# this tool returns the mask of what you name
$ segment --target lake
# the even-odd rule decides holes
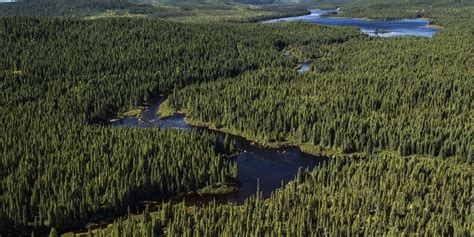
[[[311,170],[322,162],[327,161],[329,158],[315,156],[302,152],[297,147],[279,148],[266,148],[259,146],[248,140],[241,137],[223,133],[203,128],[194,128],[208,131],[215,134],[222,142],[226,135],[235,141],[236,147],[240,152],[234,158],[237,163],[238,169],[238,177],[240,184],[239,190],[233,193],[222,195],[191,195],[185,197],[187,202],[198,203],[206,203],[214,199],[219,202],[223,203],[227,202],[242,203],[250,196],[256,194],[257,188],[257,182],[263,197],[269,197],[271,192],[294,179],[300,168],[307,168]],[[193,126],[189,125],[184,122],[185,115],[178,114],[166,119],[160,119],[156,113],[165,98],[161,97],[153,100],[143,111],[140,117],[129,117],[111,120],[111,124],[116,127],[140,127],[144,128],[157,127],[168,129],[177,129],[185,131],[193,129]]]
[[[330,10],[312,9],[310,15],[295,17],[282,18],[266,21],[263,23],[276,23],[300,21],[301,22],[307,22],[329,26],[352,26],[359,27],[361,31],[371,36],[383,37],[404,36],[433,37],[435,33],[440,30],[433,28],[429,28],[430,20],[424,19],[411,19],[389,20],[385,21],[381,20],[371,20],[359,18],[328,17],[324,15],[336,15],[339,10]]]

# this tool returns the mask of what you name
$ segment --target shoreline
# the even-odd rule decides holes
[[[197,128],[202,128],[207,129],[218,132],[230,134],[231,135],[240,137],[248,141],[257,146],[264,148],[280,149],[289,148],[298,148],[302,152],[315,156],[324,156],[330,158],[335,158],[343,156],[366,155],[365,152],[350,153],[344,154],[339,150],[332,148],[326,148],[309,144],[301,144],[290,140],[278,142],[267,142],[257,137],[250,136],[242,132],[227,128],[224,127],[220,128],[209,122],[206,122],[191,118],[185,111],[175,111],[171,109],[173,111],[169,114],[167,99],[158,107],[156,114],[162,114],[165,119],[171,116],[175,115],[180,114],[185,116],[184,121],[187,124]],[[167,110],[166,114],[163,110]],[[161,105],[165,105],[164,107]]]
[[[286,141],[272,142],[267,142],[257,137],[251,136],[240,131],[238,131],[224,127],[219,128],[210,122],[206,122],[191,118],[185,111],[173,111],[173,115],[184,115],[184,122],[187,124],[197,128],[207,129],[212,131],[229,134],[233,136],[241,137],[256,146],[264,148],[274,149],[297,148],[302,152],[310,155],[335,159],[343,157],[349,157],[351,158],[372,155],[391,154],[403,157],[418,156],[424,157],[427,155],[417,155],[413,154],[408,156],[401,156],[398,151],[390,149],[376,149],[371,153],[363,151],[359,151],[348,153],[344,153],[340,149],[323,147],[318,145],[314,145],[307,143],[299,143],[288,137]],[[161,104],[156,112],[158,114],[161,108]],[[163,103],[167,103],[166,99]]]
[[[246,22],[241,22],[244,23],[265,23],[265,22],[277,19],[287,18],[294,17],[298,17],[311,15],[311,11],[308,9],[305,10],[307,11],[303,13],[287,14],[286,15],[284,14],[279,16],[275,15],[269,15],[265,16],[265,15],[262,16],[258,19],[250,19],[250,20]]]
[[[424,27],[428,28],[441,30],[446,28],[445,27],[440,25],[432,24],[431,25],[431,21],[427,26]]]
[[[325,148],[305,143],[301,144],[291,140],[291,138],[286,141],[278,142],[266,142],[256,137],[252,137],[238,131],[223,127],[219,128],[212,123],[206,122],[191,118],[183,111],[175,111],[168,107],[167,111],[171,111],[171,116],[179,114],[184,115],[184,122],[187,124],[197,128],[207,129],[240,137],[250,142],[254,145],[266,148],[280,149],[281,148],[297,148],[302,152],[316,156],[323,156],[329,158],[336,159],[342,157],[348,157],[357,159],[371,154],[364,152],[342,153],[343,152],[335,149]],[[215,183],[186,193],[182,193],[161,201],[162,204],[171,203],[171,205],[184,202],[191,207],[200,205],[195,202],[186,202],[187,198],[198,195],[202,197],[214,197],[238,191],[239,187],[238,182],[226,182],[224,183]],[[116,216],[92,223],[89,227],[92,233],[96,232],[100,229],[110,229],[116,220],[127,215],[118,215]],[[88,231],[86,227],[81,229],[71,230],[62,234],[67,236],[86,235]],[[387,154],[395,154],[403,157],[393,150],[377,150],[372,153],[380,155]],[[160,200],[156,201],[145,201],[141,202],[143,209],[143,205],[154,204],[160,205]],[[163,105],[169,106],[166,98],[160,105],[155,113],[158,115]],[[155,215],[159,212],[156,206],[149,210],[150,215]],[[131,216],[139,217],[143,215],[145,208],[141,211]],[[425,155],[411,155],[406,157],[428,157]],[[232,155],[228,157],[234,157]]]
[[[245,134],[244,133],[227,128],[218,128],[214,125],[210,123],[197,120],[189,117],[186,113],[181,112],[176,112],[175,114],[185,114],[185,123],[194,127],[207,129],[218,132],[225,133],[243,138],[255,145],[264,148],[276,149],[293,148],[298,148],[301,152],[309,154],[315,156],[326,157],[334,159],[344,156],[357,156],[368,155],[364,152],[344,153],[339,150],[332,148],[325,148],[318,146],[303,143],[303,144],[288,140],[279,142],[266,142],[256,137],[252,137]]]
[[[336,159],[344,157],[354,158],[358,158],[371,155],[381,155],[388,154],[395,155],[401,157],[435,158],[438,158],[433,156],[424,154],[411,154],[407,156],[402,156],[397,150],[387,149],[376,149],[371,153],[363,151],[360,151],[348,153],[344,153],[340,150],[332,148],[327,148],[319,146],[306,143],[300,143],[294,142],[290,140],[282,142],[264,142],[257,138],[252,138],[242,133],[237,131],[233,131],[227,128],[217,128],[209,123],[193,119],[188,117],[186,113],[181,112],[177,112],[174,114],[182,114],[186,116],[184,120],[187,124],[197,128],[207,129],[218,132],[225,133],[243,138],[250,142],[254,145],[264,148],[274,149],[295,148],[299,149],[301,152],[315,156],[326,157],[332,159]]]
[[[184,115],[184,122],[189,125],[198,128],[208,129],[217,132],[224,133],[240,137],[248,141],[254,145],[264,148],[276,149],[293,148],[297,148],[302,152],[310,155],[335,159],[348,156],[348,157],[367,156],[369,153],[362,151],[347,153],[343,153],[340,149],[324,147],[307,143],[299,143],[289,138],[285,141],[267,142],[258,137],[250,136],[240,131],[224,127],[219,128],[210,122],[201,121],[190,117],[186,111],[176,111],[170,108],[173,112],[168,117],[164,116],[165,119],[178,114]],[[167,99],[162,102],[162,104],[157,108],[156,114],[160,114],[162,109],[162,105],[168,106]],[[397,153],[396,151],[390,150],[381,150],[379,151],[374,151],[373,154],[386,153]]]

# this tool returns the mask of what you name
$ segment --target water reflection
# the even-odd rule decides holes
[[[371,36],[383,37],[404,36],[432,37],[439,30],[437,29],[427,27],[430,23],[430,21],[425,19],[413,19],[391,20],[386,21],[378,20],[370,20],[359,18],[326,17],[323,15],[335,15],[339,12],[336,10],[330,10],[312,9],[310,15],[275,19],[264,22],[267,23],[278,23],[285,22],[300,21],[332,26],[354,26],[359,27],[361,31]]]
[[[327,158],[313,156],[302,152],[297,148],[293,147],[277,149],[265,148],[257,145],[241,137],[231,135],[227,134],[228,138],[234,139],[236,147],[240,152],[235,158],[238,166],[238,175],[240,183],[239,191],[227,195],[213,196],[214,195],[203,196],[195,194],[184,197],[188,202],[199,203],[206,203],[211,200],[215,199],[220,202],[229,202],[242,203],[250,196],[256,193],[258,184],[264,197],[269,197],[271,192],[285,184],[294,178],[297,173],[299,168],[305,168],[312,169],[321,162],[327,160]],[[156,113],[160,105],[166,98],[160,98],[153,101],[142,113],[140,117],[131,117],[112,120],[110,121],[113,126],[120,127],[158,127],[168,129],[190,130],[192,127],[184,122],[184,115],[180,114],[163,120],[158,117]],[[218,136],[221,141],[226,135],[225,133],[208,130]],[[206,130],[208,129],[196,128]]]

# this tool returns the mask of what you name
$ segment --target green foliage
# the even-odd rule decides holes
[[[157,112],[157,116],[158,115],[160,119],[165,119],[171,117],[174,113],[174,112],[169,106],[167,100],[160,105],[160,106]]]
[[[164,198],[218,183],[224,183],[236,177],[235,167],[216,152],[216,137],[201,132],[181,133],[177,131],[162,131],[158,129],[126,129],[94,124],[138,106],[153,96],[194,83],[211,81],[223,76],[228,77],[261,67],[293,67],[297,60],[283,56],[278,50],[287,45],[301,45],[318,35],[335,35],[334,39],[323,37],[326,44],[361,36],[357,32],[303,24],[275,25],[183,24],[142,19],[108,19],[92,21],[54,20],[13,17],[0,19],[0,46],[0,68],[1,92],[0,119],[2,123],[0,137],[0,220],[26,231],[28,226],[50,226],[62,230],[82,225],[91,219],[98,219],[120,213],[128,206],[149,198]],[[225,148],[233,151],[232,142],[226,142]]]
[[[101,234],[115,234],[126,235],[136,231],[148,236],[164,233],[168,236],[319,236],[328,235],[332,236],[415,235],[444,236],[469,236],[473,227],[471,207],[472,203],[471,197],[473,172],[472,166],[457,160],[447,160],[428,158],[401,158],[397,156],[384,155],[361,158],[343,158],[332,161],[309,172],[301,171],[294,182],[290,182],[285,188],[275,191],[270,198],[265,200],[258,196],[251,198],[244,204],[239,206],[230,204],[224,205],[212,204],[202,207],[189,208],[184,203],[172,206],[165,205],[147,221],[142,218],[124,218],[115,222],[112,228],[101,230]],[[148,226],[159,227],[153,230]]]
[[[399,150],[402,155],[417,154],[446,157],[456,156],[462,159],[406,158],[377,154],[366,159],[354,160],[343,158],[322,167],[311,173],[301,172],[295,181],[265,201],[258,196],[241,206],[213,204],[207,207],[190,209],[183,204],[175,206],[164,205],[157,216],[147,212],[141,216],[120,219],[113,227],[115,233],[134,233],[138,235],[260,235],[306,235],[387,234],[468,235],[472,225],[472,161],[474,154],[473,101],[472,8],[455,8],[440,12],[438,20],[448,27],[433,39],[400,38],[390,39],[369,39],[352,28],[336,28],[297,23],[277,25],[183,24],[145,19],[103,19],[91,21],[11,17],[0,19],[0,161],[0,234],[28,234],[31,229],[47,231],[52,227],[60,231],[123,212],[126,208],[146,199],[163,198],[234,180],[237,172],[234,164],[223,158],[215,136],[199,131],[184,133],[172,130],[115,128],[97,123],[141,105],[155,95],[173,91],[169,101],[171,108],[185,111],[193,118],[237,131],[267,141],[287,141],[340,149],[345,152],[362,151]],[[303,75],[293,72],[298,58],[282,56],[282,49],[291,50],[297,57],[314,60],[311,72]],[[234,151],[233,142],[225,138],[224,150]],[[59,12],[59,16],[69,16],[75,5]],[[62,4],[39,14],[54,15]],[[104,2],[106,11],[110,5],[128,2]],[[12,7],[6,14],[20,14]],[[82,17],[92,10],[76,13]]]
[[[408,4],[400,1],[386,2],[377,0],[371,3],[370,1],[365,2],[361,1],[356,4],[343,5],[343,10],[340,16],[355,17],[364,17],[374,19],[390,19],[413,18],[428,18],[433,19],[435,24],[448,25],[448,24],[453,25],[453,22],[463,24],[470,18],[469,14],[472,10],[473,4],[472,0],[462,0],[458,1],[454,0],[426,1],[420,1],[415,4]]]
[[[465,2],[471,2],[472,4],[472,0],[353,0],[352,2],[356,4],[367,5],[383,4],[390,5],[394,5],[403,4],[408,5],[429,4],[433,5],[442,4],[458,3]]]
[[[67,17],[83,17],[91,14],[95,14],[109,10],[125,11],[136,14],[153,13],[155,10],[151,5],[143,5],[128,3],[128,1],[120,0],[40,0],[26,0],[24,1],[19,1],[15,3],[4,4],[0,4],[0,16],[44,16]]]
[[[195,19],[199,21],[214,21],[218,19],[226,21],[255,21],[279,17],[307,14],[307,8],[342,5],[344,9],[344,14],[369,16],[379,18],[415,17],[424,16],[430,13],[433,9],[438,7],[443,8],[455,5],[463,6],[472,4],[472,0],[342,0],[187,0],[183,1],[179,0],[88,0],[21,0],[15,3],[0,4],[0,16],[30,16],[69,17],[77,18],[87,17],[122,16],[146,16],[154,18],[188,20]]]
[[[53,227],[50,232],[49,237],[58,237],[59,236],[57,230]]]
[[[250,138],[259,140],[264,143],[285,142],[335,148],[345,153],[388,149],[400,151],[401,155],[420,154],[445,157],[457,156],[472,160],[474,152],[474,100],[474,71],[473,38],[468,36],[473,26],[466,24],[453,24],[452,28],[444,30],[433,39],[423,39],[410,37],[389,39],[351,40],[343,44],[333,44],[326,46],[316,43],[300,47],[295,51],[304,58],[314,58],[312,72],[301,75],[288,68],[268,68],[244,74],[237,78],[227,79],[191,86],[174,92],[169,98],[169,105],[177,110],[186,112],[191,119],[212,123]]]
[[[293,16],[301,15],[305,15],[310,13],[305,6],[287,5],[263,5],[257,6],[244,4],[230,3],[200,3],[200,4],[185,2],[186,3],[172,4],[154,4],[153,6],[157,8],[156,13],[147,16],[154,18],[158,18],[181,22],[198,23],[221,22],[239,23],[244,22],[257,22],[269,19]]]
[[[149,4],[150,2],[111,0],[112,1],[90,0],[75,1],[69,0],[49,0],[45,1],[33,1],[19,2],[11,4],[0,4],[0,16],[40,16],[70,18],[79,18],[94,19],[108,17],[146,17],[154,19],[168,19],[176,21],[199,22],[250,22],[261,21],[266,19],[308,14],[310,13],[305,6],[287,5],[266,5],[258,6],[228,2],[221,1],[211,2],[189,2]]]

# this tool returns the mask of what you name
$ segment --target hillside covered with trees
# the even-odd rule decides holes
[[[474,156],[474,119],[472,115],[474,103],[473,38],[468,36],[473,26],[459,22],[457,29],[449,29],[433,39],[410,38],[358,40],[318,48],[307,45],[300,48],[297,53],[306,58],[314,58],[311,73],[302,75],[290,69],[267,68],[233,78],[188,87],[183,90],[175,91],[169,99],[169,104],[178,111],[186,112],[190,119],[211,123],[214,127],[227,129],[235,133],[266,143],[308,144],[321,150],[326,148],[335,149],[345,153],[360,151],[370,152],[387,149],[398,151],[403,155],[420,154],[445,157],[458,156],[472,161]],[[464,11],[465,17],[470,12]]]
[[[93,217],[106,216],[150,197],[169,197],[235,178],[235,166],[225,160],[216,148],[216,138],[212,135],[171,131],[112,128],[98,123],[147,102],[151,97],[194,83],[209,81],[222,77],[235,76],[242,72],[263,67],[292,67],[296,60],[282,55],[279,50],[287,45],[303,45],[311,38],[322,44],[338,43],[362,36],[356,31],[299,24],[285,26],[209,24],[191,25],[141,19],[107,19],[94,21],[37,19],[14,17],[0,19],[1,45],[5,45],[0,52],[2,131],[0,135],[1,160],[0,167],[0,199],[1,233],[17,230],[29,231],[54,226],[60,231],[82,226]]]
[[[187,236],[207,236],[230,235],[253,236],[364,235],[441,235],[472,236],[474,227],[473,204],[474,145],[474,69],[473,7],[470,1],[436,1],[431,9],[425,0],[409,5],[376,1],[343,5],[345,15],[380,18],[431,17],[444,29],[433,38],[401,37],[386,39],[368,37],[353,27],[331,27],[299,22],[280,24],[240,24],[205,18],[201,21],[184,23],[162,20],[186,13],[189,6],[178,5],[179,10],[156,14],[156,6],[122,1],[76,1],[70,6],[67,0],[25,2],[0,5],[0,168],[0,236],[53,235],[85,227],[90,222],[130,214],[112,221],[109,227],[90,231],[98,235]],[[262,145],[296,145],[306,151],[335,157],[313,170],[301,170],[291,183],[277,190],[266,200],[257,194],[242,205],[213,203],[202,206],[166,203],[151,207],[141,215],[133,215],[142,201],[164,200],[215,184],[237,181],[238,168],[215,135],[202,129],[183,131],[154,128],[118,128],[107,125],[108,120],[147,103],[159,95],[168,95],[167,103],[172,110],[186,113],[188,122],[241,135]],[[84,20],[84,17],[118,8],[130,13],[155,17],[107,17]],[[284,8],[258,8],[273,16],[301,14],[301,6]],[[252,21],[263,18],[246,7],[238,21]],[[310,71],[303,74],[295,71],[302,60],[312,60]]]
[[[186,1],[172,2],[164,1],[152,2],[113,0],[104,1],[100,0],[41,0],[37,1],[20,1],[12,3],[0,3],[0,16],[23,16],[71,18],[81,18],[90,19],[116,17],[161,19],[196,22],[197,18],[204,22],[216,21],[237,22],[254,22],[273,18],[298,15],[304,15],[309,13],[306,7],[301,5],[275,4],[251,5],[242,3],[227,1],[212,1],[208,2],[196,1]]]
[[[471,236],[473,227],[472,198],[472,166],[467,168],[465,163],[451,160],[416,158],[402,158],[398,156],[384,155],[366,157],[337,159],[310,172],[301,171],[292,183],[288,184],[284,189],[278,190],[268,199],[263,199],[259,196],[250,199],[243,205],[227,205],[211,204],[205,207],[194,207],[191,211],[184,203],[177,205],[163,205],[159,211],[138,216],[131,216],[119,219],[111,227],[98,231],[89,231],[99,236],[108,236],[112,234],[128,235],[134,233],[145,236],[155,236],[164,233],[168,236],[314,236],[328,235],[333,236],[385,235]]]

